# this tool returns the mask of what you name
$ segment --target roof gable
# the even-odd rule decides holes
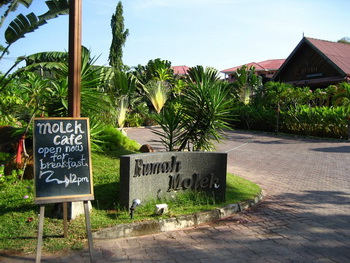
[[[306,40],[321,52],[341,70],[347,75],[350,75],[350,44],[341,43],[315,39],[310,38],[306,38]]]
[[[313,78],[323,79],[328,78],[343,78],[350,75],[350,45],[348,44],[327,41],[304,37],[276,73],[273,78],[273,80],[286,82],[291,81],[309,80]]]

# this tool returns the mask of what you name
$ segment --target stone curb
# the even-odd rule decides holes
[[[177,230],[185,228],[197,226],[201,224],[215,221],[232,215],[240,212],[258,204],[263,198],[264,195],[262,191],[260,194],[253,199],[235,204],[231,204],[224,207],[208,211],[186,215],[182,215],[174,218],[154,220],[117,225],[113,227],[103,229],[92,234],[94,239],[113,239],[127,237],[133,237],[169,231]]]

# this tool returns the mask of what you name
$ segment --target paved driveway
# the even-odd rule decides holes
[[[101,262],[264,262],[350,262],[350,143],[337,141],[304,139],[282,136],[274,136],[267,134],[236,131],[227,134],[227,141],[218,144],[218,150],[228,152],[228,170],[257,183],[263,187],[266,197],[260,204],[239,214],[216,222],[189,229],[134,238],[127,238],[112,240],[95,241],[96,259]],[[161,145],[151,141],[154,136],[149,128],[142,129],[128,129],[128,135],[142,143],[149,143],[160,151]],[[88,258],[88,253],[86,251],[58,258],[56,262],[82,262]],[[43,259],[51,261],[54,257],[44,257]]]
[[[227,134],[227,141],[218,144],[218,150],[228,152],[228,171],[240,175],[262,186],[266,194],[266,199],[258,206],[250,210],[218,222],[197,228],[171,233],[166,233],[144,238],[138,244],[143,245],[146,240],[152,239],[161,245],[162,256],[166,259],[180,262],[184,261],[213,262],[225,261],[232,262],[350,262],[350,143],[338,141],[303,139],[286,136],[273,136],[268,134],[237,131]],[[127,132],[130,136],[142,142],[142,138],[136,128]],[[146,249],[142,257],[148,258]],[[153,142],[156,148],[160,145]],[[148,134],[149,130],[142,132]],[[156,256],[150,258],[156,260]]]

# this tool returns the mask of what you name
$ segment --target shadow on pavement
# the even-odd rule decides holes
[[[311,149],[312,151],[333,153],[350,153],[350,146],[340,146],[336,147],[332,147],[318,148]]]

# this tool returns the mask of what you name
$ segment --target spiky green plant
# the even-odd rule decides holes
[[[163,111],[159,114],[154,116],[155,120],[162,127],[162,131],[153,130],[156,135],[160,136],[160,140],[162,144],[166,147],[167,151],[172,151],[176,150],[176,147],[179,146],[179,142],[183,136],[185,132],[183,123],[184,117],[181,111],[176,109],[174,105],[170,104],[167,108],[166,106]]]
[[[189,143],[192,144],[192,150],[212,150],[214,147],[213,140],[218,141],[222,139],[222,133],[224,129],[229,129],[229,119],[232,118],[230,112],[233,106],[233,103],[229,95],[228,83],[221,81],[218,77],[218,71],[212,68],[206,68],[205,70],[200,66],[189,69],[189,77],[187,80],[187,85],[188,85],[181,98],[181,110],[183,114],[183,121],[185,132],[181,139],[181,144],[178,150],[183,150],[187,147]]]
[[[157,113],[161,113],[160,112],[164,106],[168,98],[170,93],[170,89],[167,83],[163,81],[156,81],[152,80],[145,85],[145,88],[146,94],[149,99],[157,112]]]

